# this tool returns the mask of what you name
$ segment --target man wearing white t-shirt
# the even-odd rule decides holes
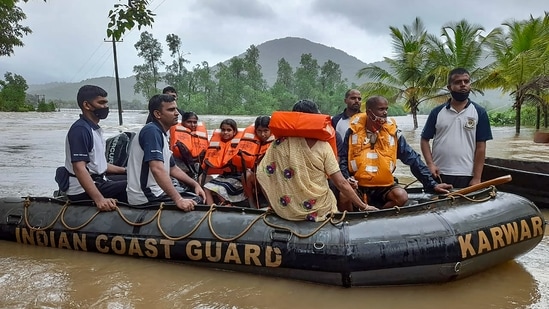
[[[492,135],[488,116],[485,109],[468,98],[471,88],[470,72],[462,68],[455,68],[449,74],[447,87],[450,92],[451,98],[446,103],[434,108],[430,113],[422,132],[420,146],[427,165],[432,173],[439,181],[452,184],[455,188],[461,188],[480,183],[486,152],[486,141],[492,139]],[[429,143],[430,139],[433,139],[432,151]]]

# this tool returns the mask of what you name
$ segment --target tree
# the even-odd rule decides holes
[[[8,56],[12,55],[14,51],[13,48],[17,46],[23,46],[22,37],[31,33],[32,33],[30,28],[19,24],[27,17],[19,7],[14,4],[18,1],[6,0],[0,2],[0,20],[2,21],[0,24],[0,56]]]
[[[284,58],[280,58],[278,62],[277,78],[272,88],[271,89],[271,93],[277,103],[275,109],[290,110],[297,98],[294,94],[294,73],[292,67]]]
[[[254,90],[259,91],[264,91],[266,87],[266,82],[263,78],[263,75],[261,71],[261,66],[259,63],[259,50],[255,45],[251,45],[246,51],[244,58],[244,68],[246,72],[246,84]]]
[[[135,75],[136,81],[134,85],[134,89],[135,93],[140,93],[147,99],[151,97],[159,92],[155,85],[154,78],[149,68],[145,65],[137,65],[133,67],[133,72],[137,74]]]
[[[128,0],[128,4],[115,4],[113,10],[110,10],[108,14],[109,20],[107,31],[107,37],[110,37],[117,41],[121,38],[124,33],[134,28],[136,24],[139,30],[144,26],[151,26],[154,21],[152,10],[146,9],[150,2],[147,0]]]
[[[260,53],[258,49],[255,45],[251,45],[246,51],[243,60],[243,66],[245,75],[243,89],[243,103],[248,111],[254,111],[263,110],[266,105],[264,93],[266,92],[266,82],[263,78],[263,75],[261,71],[261,66],[259,63],[259,55]]]
[[[542,83],[537,80],[542,76],[545,76],[547,53],[549,42],[546,26],[548,25],[548,13],[546,13],[544,18],[532,18],[522,21],[507,21],[503,23],[507,30],[498,35],[490,42],[492,53],[496,60],[493,68],[487,78],[487,85],[494,88],[498,88],[514,97],[514,103],[513,107],[516,111],[515,124],[516,133],[520,134],[521,118],[521,109],[524,103],[530,101],[543,101],[542,97],[536,99],[537,93],[543,90]]]
[[[481,35],[485,28],[476,24],[470,24],[466,19],[460,21],[448,23],[442,27],[440,37],[428,33],[427,42],[429,49],[429,58],[432,74],[436,77],[435,84],[441,89],[443,94],[447,93],[446,85],[448,73],[453,69],[458,67],[467,69],[474,78],[471,87],[473,92],[482,92],[485,88],[483,83],[491,64],[482,66],[481,61],[487,56],[488,44],[495,36],[501,34],[501,28],[496,28],[485,36]]]
[[[317,85],[318,78],[319,74],[319,66],[317,60],[313,58],[311,53],[301,55],[300,63],[300,67],[297,68],[295,74],[295,93],[299,99],[308,99],[315,100]]]
[[[326,61],[320,69],[319,85],[322,92],[327,92],[332,91],[340,85],[342,81],[341,77],[342,73],[339,65],[331,60]]]
[[[174,59],[170,65],[166,66],[166,70],[165,79],[168,84],[176,88],[182,95],[180,95],[181,100],[184,101],[184,105],[188,104],[190,97],[192,94],[193,83],[192,72],[188,71],[184,65],[191,62],[183,57],[187,54],[181,51],[182,45],[181,39],[176,34],[167,34],[166,40],[170,54]]]
[[[335,114],[338,110],[341,104],[334,104],[334,102],[340,102],[343,94],[348,87],[342,79],[342,73],[339,64],[338,64],[330,60],[324,63],[320,69],[319,84],[319,88],[320,90],[317,98],[317,102],[322,112],[329,114]]]
[[[160,42],[152,36],[153,35],[146,31],[140,34],[140,39],[134,46],[138,52],[138,56],[143,58],[146,62],[142,65],[138,65],[134,66],[133,70],[136,75],[137,82],[134,86],[135,91],[143,94],[146,98],[150,98],[152,92],[157,93],[157,85],[161,78],[159,71],[159,67],[164,64],[161,58],[163,52],[162,47]]]
[[[154,21],[155,14],[147,8],[149,5],[149,0],[128,0],[126,4],[115,4],[113,9],[108,12],[109,22],[107,26],[107,37],[111,37],[118,42],[124,33],[132,29],[136,26],[140,29],[144,26],[151,26]],[[26,17],[22,10],[15,5],[19,0],[2,0],[0,3],[0,34],[0,56],[10,56],[13,52],[13,47],[19,46],[23,46],[22,37],[33,32],[30,28],[20,24]],[[25,3],[29,0],[23,0]]]
[[[193,92],[193,96],[189,104],[189,108],[193,108],[195,112],[202,113],[210,113],[210,105],[214,99],[214,92],[216,88],[216,84],[212,77],[212,71],[207,61],[204,61],[200,64],[196,64],[194,68],[192,73],[194,82]]]
[[[418,129],[417,116],[418,107],[420,103],[433,97],[437,90],[434,86],[434,80],[432,75],[430,75],[429,68],[427,42],[427,33],[422,22],[417,16],[411,26],[404,25],[402,30],[390,26],[393,49],[395,54],[395,58],[384,58],[389,66],[390,70],[386,70],[376,65],[371,65],[359,70],[358,77],[367,76],[374,79],[374,82],[370,82],[363,84],[360,88],[363,94],[377,94],[386,96],[391,101],[395,102],[399,100],[403,100],[406,106],[413,115],[414,129]]]
[[[234,57],[229,60],[228,66],[222,63],[217,64],[218,70],[215,76],[218,80],[215,98],[216,105],[210,106],[210,111],[221,114],[237,114],[242,113],[245,109],[243,106],[243,100],[242,96],[244,87],[244,73],[243,58]]]
[[[25,111],[34,110],[33,106],[28,106],[25,99],[26,97],[26,91],[28,87],[26,80],[20,75],[16,74],[12,74],[11,72],[6,72],[4,76],[4,80],[0,80],[0,111]]]

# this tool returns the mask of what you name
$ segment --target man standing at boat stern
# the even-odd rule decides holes
[[[103,131],[98,124],[100,120],[107,118],[109,111],[107,93],[104,89],[94,85],[85,85],[80,88],[77,95],[77,102],[82,112],[79,119],[72,125],[67,134],[65,146],[66,158],[64,167],[68,173],[68,188],[65,192],[71,201],[92,199],[100,211],[110,211],[115,209],[117,201],[127,202],[126,189],[126,180],[110,180],[106,177],[106,173],[113,174],[125,174],[125,168],[107,163],[105,152],[106,146]]]
[[[427,165],[437,181],[451,184],[455,187],[461,188],[480,183],[486,152],[486,141],[493,138],[487,113],[485,109],[468,98],[471,90],[470,74],[465,68],[456,68],[449,72],[447,89],[450,91],[451,97],[446,103],[434,108],[430,113],[422,132],[420,146]],[[433,139],[432,151],[429,143],[430,139]]]
[[[183,198],[180,192],[174,185],[170,176],[186,184],[190,188],[194,188],[194,192],[186,195],[197,195],[199,200],[205,200],[205,193],[198,183],[181,170],[176,164],[169,146],[167,133],[172,126],[177,124],[179,115],[174,96],[164,94],[153,96],[148,103],[149,115],[152,121],[143,127],[132,141],[130,145],[128,164],[128,181],[127,190],[129,203],[133,205],[142,205],[147,203],[173,200],[177,207],[185,211],[191,211],[197,203],[193,198]]]

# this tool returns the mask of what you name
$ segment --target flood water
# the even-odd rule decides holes
[[[14,242],[0,241],[0,308],[356,308],[404,308],[408,309],[431,308],[549,308],[549,239],[547,235],[534,250],[515,260],[463,280],[437,285],[359,288],[347,288],[327,286],[284,279],[245,274],[151,260],[23,245]],[[64,142],[66,131],[78,116],[77,110],[52,113],[0,113],[0,196],[50,196],[57,187],[53,179],[55,168],[64,163]],[[494,140],[487,143],[488,156],[549,161],[549,145],[533,143],[533,129],[524,129],[519,137],[514,135],[514,127],[493,128]],[[124,125],[119,126],[115,110],[109,118],[101,123],[108,137],[123,131],[135,131],[144,124],[147,114],[140,112],[124,112]],[[422,128],[412,131],[412,116],[396,117],[397,122],[412,146],[419,151],[419,136]],[[411,180],[408,167],[399,165],[396,174],[399,179]],[[203,116],[212,130],[225,116]],[[255,117],[233,117],[242,128],[251,123]],[[420,115],[418,122],[422,125],[426,118]],[[545,218],[549,218],[549,212],[544,211]]]

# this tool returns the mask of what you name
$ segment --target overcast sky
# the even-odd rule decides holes
[[[190,54],[186,56],[191,62],[191,66],[206,60],[211,66],[244,52],[252,44],[257,45],[270,40],[287,37],[299,37],[339,49],[367,63],[375,62],[392,55],[389,26],[411,25],[415,17],[420,17],[430,33],[438,34],[444,24],[466,18],[469,22],[481,25],[487,32],[510,19],[522,20],[543,15],[544,10],[549,10],[546,0],[470,0],[452,1],[430,0],[266,0],[152,0],[150,6],[156,15],[153,26],[129,31],[117,45],[119,77],[133,76],[133,66],[144,62],[137,55],[134,45],[139,38],[140,32],[147,31],[162,43],[164,50],[164,62],[171,62],[165,41],[166,35],[173,33],[182,39],[183,51]],[[46,3],[41,0],[31,0],[18,3],[28,17],[22,24],[32,27],[33,33],[23,38],[25,46],[16,48],[13,57],[0,57],[0,74],[2,79],[6,71],[21,75],[31,84],[54,82],[77,82],[93,77],[114,76],[112,44],[105,42],[108,12],[118,0],[50,0]]]

